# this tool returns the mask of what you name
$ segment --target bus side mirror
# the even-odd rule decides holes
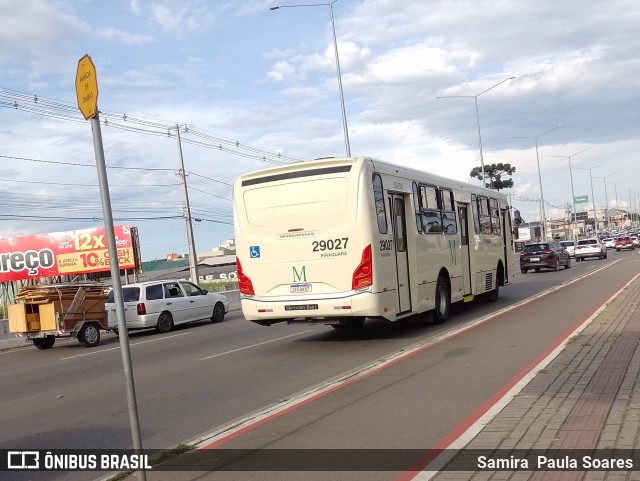
[[[522,218],[520,214],[520,211],[516,209],[513,209],[513,213],[514,223],[516,226],[522,224],[523,222]]]

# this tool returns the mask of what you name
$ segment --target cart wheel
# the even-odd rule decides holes
[[[47,336],[43,338],[35,338],[32,340],[35,347],[40,350],[43,350],[52,348],[55,342],[55,336]]]
[[[93,347],[98,345],[100,341],[100,332],[96,325],[92,323],[84,325],[78,334],[78,340],[83,346],[88,347]]]

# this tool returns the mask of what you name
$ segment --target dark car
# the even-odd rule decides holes
[[[543,268],[552,269],[557,271],[561,265],[568,269],[572,266],[570,256],[567,250],[557,242],[549,242],[545,243],[539,243],[526,245],[520,255],[520,268],[522,273],[526,274],[530,268],[538,272]]]

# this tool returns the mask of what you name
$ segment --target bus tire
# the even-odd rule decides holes
[[[439,276],[436,284],[435,297],[435,307],[432,313],[432,319],[434,324],[443,324],[448,318],[450,307],[450,300],[449,289],[446,281],[443,276]]]
[[[494,289],[490,291],[485,294],[485,300],[488,302],[496,302],[499,296],[499,289],[500,285],[498,281],[496,279],[496,284],[495,289]]]
[[[364,326],[365,318],[363,317],[354,317],[352,318],[344,318],[339,320],[341,321],[337,324],[331,324],[331,327],[335,329],[346,329],[344,328],[352,329],[361,328]]]
[[[495,283],[495,288],[490,291],[485,293],[485,301],[490,302],[494,302],[498,300],[499,294],[499,289],[501,285],[504,285],[504,271],[501,263],[499,263],[496,270]]]
[[[55,342],[55,336],[47,336],[43,338],[35,338],[32,340],[35,347],[40,350],[44,350],[52,348]]]
[[[83,346],[88,348],[97,346],[100,341],[100,331],[97,325],[93,323],[88,323],[83,326],[77,336],[78,340]]]

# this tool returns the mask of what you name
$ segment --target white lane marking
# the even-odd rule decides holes
[[[427,470],[419,472],[411,481],[428,481],[442,470],[447,463],[455,456],[455,450],[461,449],[474,439],[491,420],[504,409],[529,382],[556,357],[564,350],[570,340],[584,329],[617,297],[640,276],[638,274],[616,292],[587,319],[571,333],[567,337],[564,341],[519,381],[499,400],[458,438],[445,448],[444,452],[430,463]]]
[[[314,330],[306,330],[301,332],[274,339],[262,342],[247,346],[224,352],[202,358],[198,360],[206,360],[233,353],[247,349],[270,343],[287,338],[296,336],[310,332]]]
[[[338,389],[371,373],[379,371],[416,353],[505,313],[534,301],[568,285],[572,284],[614,264],[619,261],[618,260],[566,282],[552,287],[545,291],[482,317],[462,326],[456,327],[442,333],[437,336],[400,350],[348,372],[299,394],[239,420],[232,424],[224,426],[186,443],[195,445],[197,449],[204,449],[211,445],[224,443],[227,438],[231,438],[283,413],[322,396],[327,393]],[[602,306],[614,299],[612,298]]]
[[[191,332],[185,332],[177,334],[171,335],[160,338],[137,342],[135,343],[130,343],[130,346],[134,346],[148,343],[162,341],[168,339],[177,337],[189,334]],[[81,357],[92,355],[114,350],[120,349],[119,344],[117,347],[109,348],[93,351],[83,354],[65,357],[59,360],[66,360]]]

